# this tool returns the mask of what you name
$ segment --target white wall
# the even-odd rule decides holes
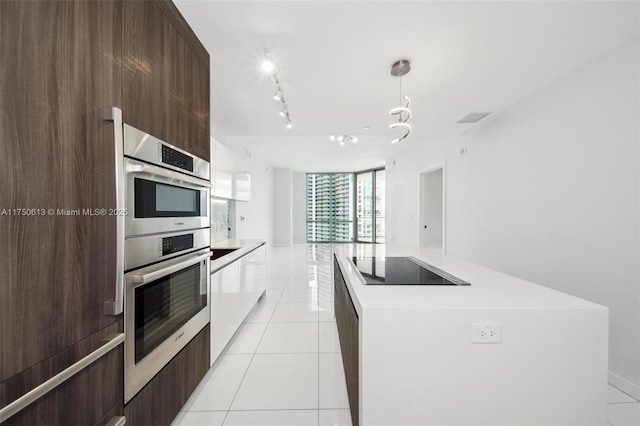
[[[235,237],[241,239],[265,239],[268,244],[273,244],[273,202],[274,204],[273,184],[274,176],[272,168],[260,158],[254,155],[250,158],[251,170],[251,201],[247,202],[235,201]]]
[[[446,160],[446,243],[447,253],[605,305],[610,308],[610,371],[627,381],[627,391],[640,395],[640,218],[639,81],[638,40],[633,40],[502,111],[495,113],[457,137],[425,141],[413,141],[398,155],[387,162],[387,242],[419,244],[419,172]],[[462,145],[469,147],[465,158],[458,154]]]
[[[291,169],[285,168],[276,168],[274,171],[273,191],[274,195],[274,219],[273,223],[274,229],[274,246],[290,246],[292,242],[292,173]]]
[[[306,243],[306,173],[298,172],[294,172],[292,178],[292,223],[293,243]]]

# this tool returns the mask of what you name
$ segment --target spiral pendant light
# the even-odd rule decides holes
[[[409,60],[399,60],[392,65],[391,70],[391,75],[400,78],[400,102],[401,106],[393,108],[389,111],[389,115],[393,116],[397,116],[398,121],[393,123],[388,126],[392,129],[400,127],[404,129],[404,134],[392,141],[392,144],[398,143],[408,137],[411,132],[411,127],[408,122],[411,117],[411,112],[409,108],[410,104],[410,97],[402,95],[402,76],[407,74],[411,69]],[[403,98],[407,103],[402,107],[402,102]]]

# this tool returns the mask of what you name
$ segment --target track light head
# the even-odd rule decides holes
[[[275,65],[271,59],[267,59],[262,63],[261,67],[264,72],[268,74],[272,74],[275,69]]]

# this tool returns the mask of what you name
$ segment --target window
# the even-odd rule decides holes
[[[370,172],[360,173],[356,175],[356,199],[357,221],[357,240],[363,242],[374,242],[373,227],[373,210],[374,206],[373,199],[373,173],[371,170]]]
[[[385,169],[380,170],[376,170],[374,175],[375,183],[375,195],[374,200],[375,204],[374,208],[375,212],[374,222],[375,232],[375,243],[385,243]]]
[[[384,217],[385,215],[385,173],[384,169],[356,173],[356,201],[357,223],[357,241],[362,242],[367,242],[384,243],[385,229]]]
[[[385,174],[384,169],[355,173],[307,174],[307,242],[356,242],[384,243],[385,231],[384,221],[385,211]]]
[[[349,242],[354,240],[353,223],[353,183],[354,177],[352,173],[334,174],[307,174],[307,242]]]

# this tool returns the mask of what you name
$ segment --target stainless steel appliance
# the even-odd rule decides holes
[[[202,249],[210,249],[210,232],[208,227],[199,229],[169,233],[155,234],[133,237],[125,239],[125,269],[128,270],[184,255]]]
[[[124,141],[125,201],[128,211],[125,221],[125,233],[126,237],[209,227],[210,223],[209,207],[210,193],[210,166],[208,162],[130,126],[124,124]]]
[[[173,358],[182,348],[206,326],[210,319],[209,299],[210,277],[210,249],[199,250],[199,251],[134,270],[125,274],[125,404]]]
[[[127,403],[183,348],[210,322],[210,204],[210,170],[208,162],[123,123],[123,179],[125,207],[128,213],[124,221],[124,272],[125,380],[124,398]]]

